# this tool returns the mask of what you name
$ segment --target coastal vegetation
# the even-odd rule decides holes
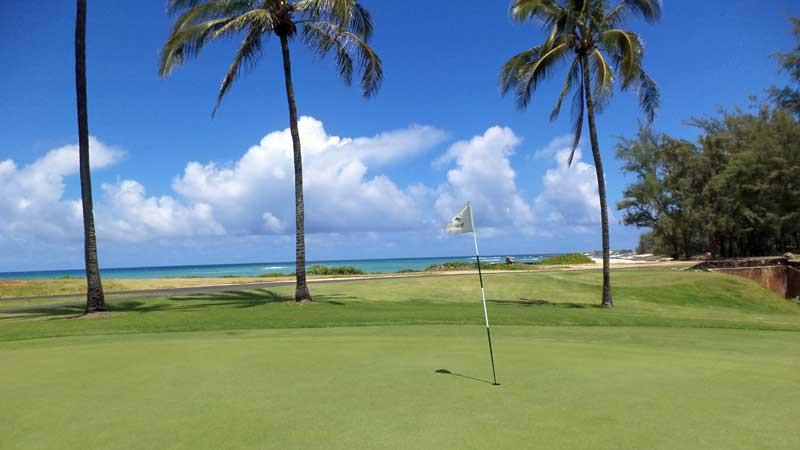
[[[550,256],[536,262],[535,264],[546,265],[559,265],[582,264],[593,264],[594,262],[592,259],[581,253],[568,253],[566,254]]]
[[[293,150],[295,205],[295,232],[296,280],[295,299],[299,302],[312,300],[306,281],[305,218],[301,143],[298,128],[298,114],[292,76],[290,41],[296,38],[313,53],[322,57],[333,54],[340,77],[349,85],[356,70],[361,72],[361,91],[365,98],[375,94],[380,86],[383,76],[381,60],[368,44],[374,29],[369,12],[355,0],[269,0],[262,2],[231,0],[168,0],[167,11],[177,16],[170,34],[161,50],[159,72],[163,78],[169,75],[188,58],[197,57],[207,43],[233,36],[242,36],[242,41],[222,81],[213,112],[217,111],[222,100],[244,69],[255,66],[262,55],[263,42],[271,36],[278,36],[282,55],[283,71]]]
[[[328,266],[321,264],[317,264],[309,267],[308,272],[311,275],[360,275],[365,273],[364,271],[355,267],[351,266]]]
[[[574,120],[572,150],[567,161],[570,166],[582,135],[585,113],[588,124],[590,141],[597,181],[601,220],[603,279],[601,305],[605,307],[613,306],[610,276],[610,242],[606,192],[601,154],[597,135],[596,116],[610,100],[614,91],[615,75],[622,90],[634,89],[638,92],[639,102],[648,122],[652,122],[659,103],[659,92],[654,81],[643,69],[644,45],[637,33],[621,29],[628,17],[638,16],[650,23],[656,23],[661,17],[661,2],[657,0],[626,0],[610,6],[603,1],[513,0],[510,14],[515,21],[541,23],[548,32],[544,43],[518,53],[504,64],[500,76],[500,87],[504,94],[513,91],[518,107],[528,107],[534,92],[558,65],[568,63],[567,75],[559,96],[550,114],[551,121],[558,118],[564,98],[571,94]]]
[[[713,117],[695,118],[688,121],[701,132],[695,142],[666,135],[644,125],[634,138],[619,140],[616,156],[623,161],[623,170],[637,178],[623,192],[624,199],[616,205],[624,212],[623,223],[650,230],[641,235],[638,251],[642,253],[668,254],[676,258],[687,258],[708,252],[716,256],[729,257],[764,256],[800,250],[800,122],[800,23],[800,19],[792,18],[793,32],[798,44],[790,51],[776,53],[780,71],[788,75],[791,84],[783,87],[773,87],[768,90],[769,101],[756,103],[747,111],[741,109],[721,110]]]
[[[536,261],[527,262],[497,263],[488,263],[484,262],[480,265],[482,270],[530,270],[539,266],[578,265],[595,263],[592,259],[580,253],[566,253],[568,254],[548,256]],[[424,270],[432,272],[462,270],[473,270],[477,269],[477,263],[462,261],[453,261],[444,263],[431,265]]]
[[[643,126],[635,138],[622,140],[617,146],[617,156],[624,162],[623,169],[637,178],[623,191],[624,198],[617,206],[624,212],[623,223],[649,229],[641,238],[638,251],[644,253],[666,254],[678,258],[687,258],[707,252],[724,257],[764,256],[800,249],[800,180],[796,177],[800,170],[800,125],[788,111],[761,106],[756,112],[722,111],[718,117],[693,120],[701,133],[696,142],[670,137]]]

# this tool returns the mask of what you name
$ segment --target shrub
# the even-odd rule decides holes
[[[357,275],[364,274],[365,272],[355,267],[351,266],[331,266],[331,267],[320,264],[310,266],[307,270],[308,275]]]
[[[430,266],[425,269],[427,271],[444,271],[459,270],[472,269],[476,268],[476,264],[474,263],[459,261],[453,261],[440,264],[435,264]]]
[[[553,256],[544,259],[536,263],[540,265],[560,265],[583,264],[589,264],[594,262],[593,260],[586,256],[580,253],[569,253],[561,255]]]

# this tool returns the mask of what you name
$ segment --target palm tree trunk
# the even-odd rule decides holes
[[[611,291],[610,268],[610,243],[607,204],[604,175],[596,128],[594,107],[591,90],[590,75],[588,64],[588,60],[586,56],[581,56],[581,63],[583,74],[583,83],[592,151],[596,173],[601,212],[602,245],[603,263],[603,284],[601,306],[606,307],[613,307],[613,303]]]
[[[298,128],[298,120],[291,71],[291,63],[288,42],[288,37],[281,33],[280,38],[282,51],[286,91],[289,109],[290,129],[293,145],[295,184],[296,230],[296,285],[295,300],[299,302],[312,300],[306,281],[305,252],[304,223],[304,208],[302,162],[301,146]]]
[[[81,187],[84,234],[85,258],[85,268],[87,280],[87,292],[86,313],[105,311],[106,307],[100,274],[94,220],[90,165],[88,119],[88,111],[85,58],[86,8],[86,0],[77,0],[77,8],[75,41],[77,110],[78,120],[80,178]]]

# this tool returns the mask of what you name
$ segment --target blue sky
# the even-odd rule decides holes
[[[481,243],[485,253],[533,253],[599,248],[596,206],[591,201],[591,158],[568,170],[559,163],[560,138],[569,132],[569,113],[552,123],[546,119],[564,73],[542,86],[528,111],[518,111],[510,98],[501,98],[496,83],[499,66],[511,55],[542,40],[544,34],[536,25],[511,23],[505,1],[462,0],[455,9],[451,2],[384,2],[365,0],[377,27],[373,45],[384,61],[385,81],[379,95],[367,101],[337,78],[333,63],[310,56],[299,44],[292,47],[298,106],[311,140],[305,162],[318,181],[312,191],[310,259],[469,254],[466,240],[441,236],[441,221],[469,196],[484,196],[476,205],[476,220],[487,229]],[[233,88],[214,119],[210,115],[217,89],[237,42],[212,45],[165,81],[157,77],[157,53],[171,26],[162,2],[89,2],[88,63],[90,130],[98,155],[94,178],[102,265],[115,266],[292,260],[291,192],[276,172],[283,162],[287,115],[277,39],[268,42],[260,64]],[[5,63],[0,99],[0,186],[9,203],[0,230],[0,271],[81,267],[81,235],[73,217],[80,188],[71,157],[76,138],[73,52],[74,2],[50,2],[47,15],[20,0],[1,2],[0,57]],[[665,0],[662,23],[653,26],[634,20],[628,26],[642,35],[646,44],[646,68],[662,89],[662,106],[654,126],[672,135],[693,139],[695,131],[683,122],[692,116],[712,114],[718,107],[747,106],[749,96],[786,81],[769,55],[793,46],[787,17],[800,14],[800,4],[791,0],[695,1]],[[611,205],[618,200],[627,182],[613,156],[616,137],[634,134],[639,114],[635,96],[624,92],[597,118]],[[639,231],[615,224],[612,230],[613,248],[635,247]],[[331,136],[366,139],[352,143],[331,144]]]

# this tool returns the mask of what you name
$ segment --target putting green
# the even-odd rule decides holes
[[[800,449],[796,424],[800,393],[800,333],[776,331],[633,327],[556,327],[504,326],[494,329],[500,387],[484,382],[490,377],[484,330],[476,325],[358,327],[86,336],[0,342],[0,394],[3,419],[0,423],[0,448],[39,449],[351,449],[356,448],[419,449]],[[464,376],[435,373],[442,368]]]
[[[486,274],[500,385],[492,387],[476,277],[460,276],[312,285],[316,303],[297,307],[291,300],[292,287],[168,298],[130,299],[110,304],[110,316],[80,319],[81,305],[65,305],[53,300],[0,301],[0,449],[416,449],[799,449],[796,424],[800,390],[800,308],[749,281],[725,275],[664,270],[616,270],[614,293],[617,309],[596,308],[601,282],[600,271]]]

